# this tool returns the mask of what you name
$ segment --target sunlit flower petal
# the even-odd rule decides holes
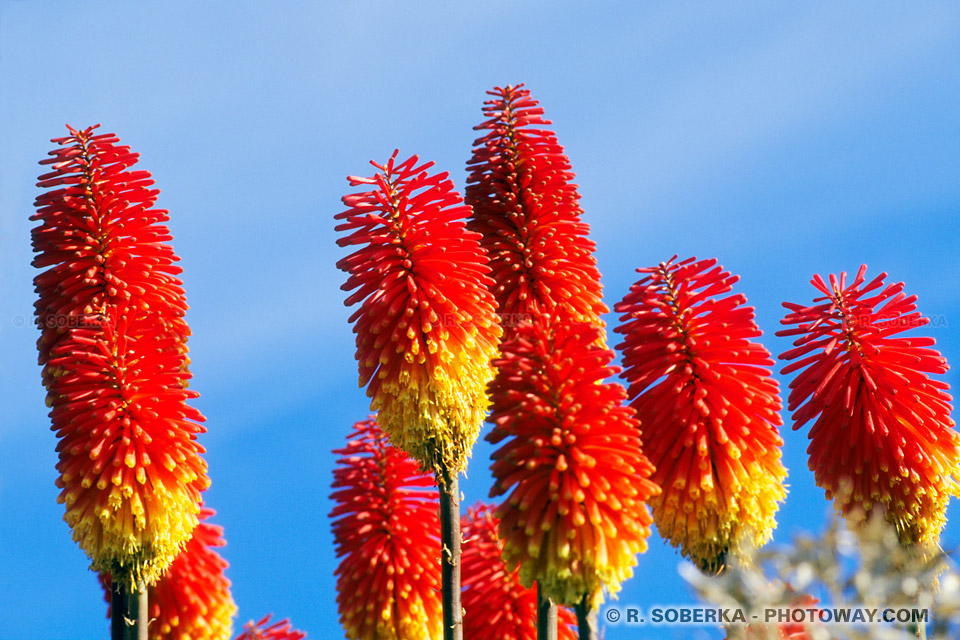
[[[502,325],[507,339],[521,322],[549,312],[554,316],[603,326],[600,316],[608,310],[602,301],[602,289],[594,255],[594,243],[588,239],[589,226],[580,219],[582,211],[570,163],[554,133],[546,128],[551,122],[542,118],[543,110],[522,85],[493,89],[483,110],[487,121],[474,128],[488,132],[476,141],[465,195],[466,202],[474,208],[468,227],[482,234],[482,243],[489,256]]]
[[[785,497],[783,481],[787,473],[781,462],[780,409],[779,389],[768,368],[774,364],[768,352],[754,339],[761,335],[744,295],[726,295],[738,278],[716,265],[716,260],[697,261],[692,258],[678,263],[670,262],[638,271],[645,275],[633,287],[616,309],[622,316],[617,332],[623,334],[623,377],[629,381],[628,392],[640,423],[644,450],[657,469],[653,477],[664,492],[650,501],[658,531],[706,572],[722,570],[728,551],[737,551],[741,540],[759,546],[771,537],[778,505]]]
[[[340,246],[360,245],[360,249],[338,262],[338,267],[350,275],[343,289],[356,291],[346,299],[346,305],[361,303],[350,319],[354,324],[361,386],[367,385],[372,410],[378,411],[378,420],[394,444],[411,454],[427,468],[437,471],[444,465],[451,474],[462,471],[477,437],[487,406],[485,386],[494,373],[489,363],[497,349],[500,331],[489,286],[487,259],[479,244],[479,236],[465,229],[465,218],[469,213],[445,173],[429,175],[430,162],[419,166],[416,155],[398,164],[395,153],[384,165],[373,163],[379,172],[371,178],[350,177],[350,185],[367,185],[371,190],[343,197],[347,210],[337,215],[339,232],[351,232],[337,241]]]
[[[147,171],[130,170],[138,158],[112,134],[95,135],[93,127],[53,141],[60,145],[43,164],[52,164],[53,171],[40,177],[39,187],[55,188],[37,197],[34,219],[42,223],[33,230],[34,266],[47,269],[34,279],[38,295],[36,312],[41,334],[38,344],[52,423],[58,438],[60,495],[73,536],[92,559],[92,567],[126,581],[142,578],[153,583],[189,538],[197,522],[201,491],[210,484],[196,439],[203,416],[185,402],[198,396],[188,389],[186,303],[166,226],[167,212],[152,208],[158,193]]]
[[[519,569],[508,570],[502,556],[503,543],[498,536],[499,521],[494,514],[492,505],[476,505],[462,519],[461,529],[463,537],[461,564],[463,580],[462,604],[464,608],[463,629],[464,640],[535,640],[537,616],[537,588],[526,588],[520,582]],[[558,640],[576,640],[576,617],[568,608],[560,606],[558,610]]]
[[[341,456],[334,474],[332,498],[336,505],[331,513],[337,556],[342,559],[336,572],[340,618],[349,640],[433,640],[442,637],[442,623],[438,495],[433,478],[421,472],[413,458],[388,443],[386,437],[372,419],[355,424],[346,447],[333,452]]]
[[[798,326],[778,332],[780,336],[797,336],[794,348],[780,355],[781,360],[796,360],[782,369],[784,374],[801,370],[790,384],[789,405],[797,430],[813,419],[814,423],[809,432],[809,465],[817,481],[847,520],[862,525],[874,510],[881,510],[904,544],[935,544],[944,526],[949,495],[957,491],[960,474],[960,438],[954,429],[947,383],[929,376],[947,372],[947,361],[933,348],[934,338],[893,336],[929,322],[916,311],[916,297],[903,294],[903,283],[884,286],[885,272],[867,283],[865,264],[848,286],[845,274],[829,276],[829,285],[816,275],[811,282],[821,295],[812,306],[784,303],[789,312],[781,323]]]
[[[490,496],[507,495],[497,512],[507,567],[519,567],[520,582],[529,588],[538,579],[547,596],[562,604],[576,604],[586,596],[594,607],[602,600],[602,587],[613,593],[632,572],[636,554],[645,550],[651,520],[645,501],[660,490],[648,479],[653,469],[640,450],[639,432],[631,408],[620,405],[626,396],[621,386],[602,382],[617,369],[609,365],[614,353],[598,346],[600,329],[590,324],[554,321],[547,315],[539,321],[518,326],[515,339],[503,344],[503,356],[494,362],[499,372],[490,386],[493,430],[486,439],[503,445],[493,454],[492,470],[495,480]]]

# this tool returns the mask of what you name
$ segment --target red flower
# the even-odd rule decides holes
[[[169,239],[167,211],[152,209],[157,193],[147,171],[129,171],[138,158],[112,134],[93,135],[93,127],[53,141],[60,145],[43,164],[53,164],[53,171],[40,177],[40,188],[60,187],[37,197],[35,219],[42,223],[33,230],[34,266],[48,269],[35,278],[37,292],[36,315],[41,334],[38,344],[52,423],[58,437],[60,502],[67,504],[65,518],[73,530],[73,537],[92,559],[92,567],[125,581],[142,578],[153,583],[174,558],[196,527],[201,491],[210,484],[197,440],[202,414],[185,403],[198,395],[188,389],[186,303]]]
[[[306,633],[301,631],[292,629],[292,626],[288,619],[269,624],[272,613],[268,615],[255,624],[252,620],[244,625],[244,631],[234,640],[302,640],[306,638]]]
[[[798,326],[776,333],[782,336],[796,336],[795,348],[780,354],[780,359],[797,361],[782,368],[784,374],[802,370],[790,384],[789,409],[794,412],[795,430],[814,419],[809,435],[809,465],[817,481],[845,517],[859,525],[877,508],[894,525],[903,544],[936,543],[945,522],[945,512],[950,495],[958,490],[957,479],[960,475],[960,438],[954,429],[947,384],[928,375],[947,372],[946,360],[933,348],[934,339],[893,337],[902,332],[929,322],[916,311],[916,297],[903,294],[903,283],[884,286],[885,272],[866,284],[864,264],[848,287],[845,273],[829,276],[829,285],[816,275],[811,282],[822,295],[811,306],[783,303],[790,312],[781,323]]]
[[[494,514],[492,505],[480,504],[470,509],[461,522],[463,541],[461,564],[463,579],[462,603],[464,608],[463,633],[465,640],[534,640],[536,636],[537,599],[536,588],[526,588],[520,582],[519,569],[508,570],[502,556],[503,543],[498,536],[499,521]],[[567,608],[558,606],[558,640],[576,640],[576,616]]]
[[[337,503],[331,513],[337,556],[343,558],[336,572],[340,618],[349,640],[373,640],[381,638],[395,638],[399,640],[430,640],[442,637],[441,586],[438,497],[433,479],[419,470],[416,462],[400,450],[390,445],[373,419],[357,423],[346,447],[333,451],[341,456],[334,474],[332,499]]]
[[[475,142],[465,197],[474,212],[468,227],[482,234],[482,243],[488,254],[506,341],[520,322],[533,319],[544,313],[603,326],[600,316],[608,310],[602,301],[602,287],[594,256],[594,243],[588,239],[589,226],[579,220],[582,211],[570,163],[554,133],[543,128],[552,123],[542,118],[543,110],[522,85],[488,91],[495,98],[486,102],[483,111],[488,120],[475,128],[489,131]]]
[[[746,629],[746,640],[813,640],[807,629],[807,625],[803,622],[788,621],[777,624],[772,623],[768,624],[756,623],[748,625]],[[792,611],[803,611],[804,615],[795,618],[810,620],[818,606],[819,600],[811,595],[804,594],[796,597],[789,607],[791,614],[791,619],[795,617]],[[742,634],[732,634],[728,632],[727,639],[742,638]]]
[[[494,362],[499,372],[490,386],[493,429],[486,439],[503,445],[493,455],[494,486],[490,496],[508,495],[497,511],[504,543],[503,558],[511,570],[519,566],[519,581],[528,588],[538,579],[546,595],[561,604],[578,604],[585,596],[594,607],[602,600],[601,588],[616,592],[621,582],[631,575],[636,553],[644,551],[651,521],[645,502],[660,489],[647,479],[654,470],[642,453],[634,412],[620,403],[626,398],[621,386],[602,382],[618,369],[609,365],[614,353],[599,346],[601,330],[591,324],[562,322],[545,315],[539,322],[519,325],[515,338],[502,346],[503,357]]]
[[[496,352],[500,332],[489,284],[487,260],[478,242],[479,235],[466,231],[464,218],[469,214],[445,173],[429,176],[430,162],[417,167],[417,156],[396,164],[396,151],[385,165],[373,164],[380,173],[370,178],[350,177],[351,185],[372,185],[374,189],[342,198],[348,209],[335,217],[346,221],[335,228],[353,233],[337,241],[340,246],[361,245],[360,249],[337,263],[340,269],[350,274],[343,290],[358,289],[345,300],[347,305],[362,303],[350,320],[354,323],[361,386],[366,386],[379,422],[393,443],[409,453],[425,467],[438,471],[445,466],[452,475],[461,471],[476,440],[487,406],[485,386],[494,373],[488,362]]]
[[[223,573],[229,565],[213,548],[225,546],[222,527],[204,522],[216,513],[211,509],[203,508],[200,515],[200,521],[191,538],[157,583],[148,589],[149,625],[150,640],[225,640],[230,637],[233,619],[237,609],[230,593],[230,582]],[[107,595],[108,603],[110,598],[111,578],[110,574],[101,574],[101,580]]]
[[[779,503],[786,496],[782,482],[787,472],[781,463],[781,448],[778,386],[767,367],[774,365],[767,350],[753,340],[761,335],[744,295],[726,295],[738,278],[716,265],[716,260],[697,261],[692,258],[679,263],[672,261],[638,271],[644,275],[615,308],[622,316],[617,332],[623,334],[623,377],[629,381],[628,393],[641,425],[644,450],[656,468],[653,478],[664,490],[650,502],[659,532],[706,572],[723,568],[726,554],[744,539],[757,546],[770,539]]]

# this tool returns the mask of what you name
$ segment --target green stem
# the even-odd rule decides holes
[[[557,605],[549,598],[544,595],[540,582],[537,580],[537,640],[557,640],[558,628],[558,612]]]
[[[126,589],[122,582],[112,581],[111,586],[111,640],[124,640],[124,614],[127,608]]]
[[[597,611],[591,608],[588,602],[589,596],[585,595],[575,607],[578,624],[578,632],[579,640],[599,640],[597,620]]]
[[[442,549],[441,553],[443,624],[444,640],[462,640],[462,622],[460,556],[461,539],[458,477],[444,467],[437,475],[440,500],[441,538]]]
[[[115,581],[111,582],[111,640],[147,640],[147,635],[149,621],[147,588],[144,582],[138,582],[135,587],[122,582]]]

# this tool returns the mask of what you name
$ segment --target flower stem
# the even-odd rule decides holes
[[[578,624],[578,632],[579,640],[599,640],[597,621],[597,611],[591,608],[588,602],[589,595],[584,595],[580,602],[576,604],[575,608]]]
[[[134,587],[123,582],[113,581],[111,585],[111,640],[147,640],[147,633],[149,620],[147,591],[145,583],[141,580]]]
[[[544,595],[539,581],[537,581],[537,640],[557,640],[558,611],[557,606],[552,600]]]
[[[457,474],[452,472],[444,465],[437,474],[440,504],[441,536],[442,549],[441,554],[443,622],[444,632],[444,640],[462,640],[461,576],[460,571],[461,550],[459,491]]]

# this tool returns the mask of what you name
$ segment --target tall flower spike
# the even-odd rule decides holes
[[[545,594],[559,604],[579,604],[585,597],[594,608],[602,601],[602,587],[615,594],[623,580],[631,576],[636,554],[645,550],[651,520],[645,501],[660,491],[648,478],[654,469],[641,452],[637,423],[630,408],[620,404],[626,396],[621,386],[602,382],[618,369],[609,365],[614,353],[598,346],[602,330],[586,323],[570,323],[543,316],[541,321],[519,325],[515,339],[503,344],[503,356],[494,362],[499,372],[490,386],[493,430],[486,438],[494,444],[504,442],[493,455],[492,471],[495,481],[490,496],[508,495],[497,511],[504,548],[503,557],[511,570],[519,564],[520,583],[529,588],[538,579]]]
[[[644,450],[657,470],[653,477],[664,492],[650,501],[659,532],[702,570],[712,573],[723,569],[728,551],[737,552],[742,541],[759,547],[771,537],[779,502],[785,498],[784,479],[787,473],[781,462],[780,411],[779,387],[768,368],[775,364],[763,346],[753,340],[762,335],[742,294],[728,294],[738,279],[712,260],[688,259],[676,264],[673,260],[637,271],[644,275],[614,309],[621,314],[621,325],[614,330],[625,337],[620,346],[629,395],[641,427]]]
[[[286,619],[270,624],[271,615],[267,615],[262,619],[255,623],[251,621],[244,625],[244,631],[237,636],[235,640],[303,640],[307,637],[306,633],[292,628],[292,624]]]
[[[802,370],[790,383],[789,410],[794,411],[794,430],[814,419],[809,435],[809,465],[817,482],[849,521],[861,525],[876,508],[895,526],[902,544],[935,544],[945,523],[945,513],[950,494],[957,491],[960,474],[960,438],[954,429],[947,383],[929,377],[947,372],[947,362],[934,348],[934,338],[893,336],[929,322],[916,311],[916,296],[905,296],[902,283],[884,286],[885,272],[867,283],[865,264],[848,286],[845,273],[829,276],[829,284],[816,275],[811,282],[820,295],[811,306],[783,302],[789,313],[781,322],[795,327],[777,332],[781,336],[796,336],[794,348],[779,355],[782,360],[796,360],[783,368],[784,375]]]
[[[461,566],[463,572],[464,640],[534,640],[536,636],[537,600],[536,588],[526,588],[520,583],[519,569],[508,570],[502,556],[503,544],[498,535],[499,520],[495,517],[493,505],[478,504],[468,510],[462,521],[463,543]],[[558,640],[576,640],[576,616],[567,608],[558,606]]]
[[[358,289],[346,299],[346,305],[362,303],[349,320],[354,323],[361,386],[367,385],[372,409],[378,411],[378,421],[395,445],[408,452],[425,467],[439,472],[442,466],[454,476],[464,469],[487,407],[485,386],[494,373],[488,361],[496,354],[500,333],[493,297],[489,292],[488,262],[479,244],[479,236],[464,229],[468,211],[445,174],[428,175],[432,162],[417,166],[416,155],[398,164],[396,151],[384,165],[372,163],[379,171],[371,178],[349,177],[350,185],[371,185],[371,190],[342,197],[347,210],[337,215],[337,232],[352,232],[337,241],[340,246],[361,245],[360,249],[337,263],[340,269],[350,274],[343,290]]]
[[[154,640],[227,640],[231,635],[232,621],[237,609],[230,592],[230,582],[223,573],[229,564],[213,549],[226,545],[221,527],[205,521],[216,513],[212,509],[202,508],[200,522],[194,530],[193,535],[157,584],[149,588],[149,639]],[[101,580],[109,603],[110,597],[111,576],[101,573]]]
[[[152,208],[158,193],[147,171],[130,170],[138,158],[112,134],[94,135],[95,126],[53,141],[60,145],[43,164],[53,164],[51,172],[41,176],[38,187],[55,188],[37,197],[34,217],[41,224],[33,230],[34,266],[47,269],[34,279],[38,295],[36,314],[41,333],[38,344],[51,419],[58,436],[60,501],[66,505],[65,518],[77,541],[92,559],[92,567],[125,582],[142,579],[153,583],[177,554],[197,524],[201,491],[209,485],[202,448],[196,441],[203,415],[185,403],[199,394],[188,389],[186,303],[170,241],[166,211]]]
[[[469,175],[465,201],[474,208],[469,228],[482,234],[482,244],[488,253],[506,341],[520,321],[533,319],[543,313],[603,327],[600,316],[608,311],[602,300],[602,287],[594,256],[594,243],[588,239],[589,226],[581,221],[582,210],[570,163],[554,133],[544,127],[553,123],[542,118],[543,110],[522,85],[493,89],[483,109],[487,121],[474,128],[488,132],[474,143],[473,157],[468,163]]]
[[[372,419],[356,423],[345,448],[333,451],[341,456],[334,474],[332,499],[337,503],[331,513],[337,556],[343,558],[336,572],[340,618],[349,640],[372,640],[386,638],[397,640],[435,640],[442,637],[440,586],[438,495],[432,478],[422,473],[413,459],[388,443],[385,435]]]

